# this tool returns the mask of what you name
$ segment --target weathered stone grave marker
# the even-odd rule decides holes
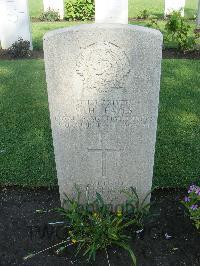
[[[173,12],[174,11],[181,11],[181,15],[184,16],[185,0],[165,0],[165,10],[164,12],[165,16],[166,16]]]
[[[64,1],[62,0],[43,0],[44,11],[46,12],[49,9],[53,10],[58,12],[60,16],[60,19],[63,19],[64,15]]]
[[[28,4],[27,0],[5,0],[3,4],[4,8],[4,11],[2,15],[1,22],[1,45],[3,49],[7,49],[8,48],[16,41],[20,38],[21,38],[30,42],[30,49],[32,49],[32,42],[30,30],[30,25],[28,9]]]
[[[51,122],[57,171],[61,200],[65,199],[63,193],[74,195],[74,184],[78,185],[84,190],[88,189],[90,197],[95,197],[96,192],[100,192],[107,203],[117,204],[122,202],[124,195],[121,191],[132,186],[136,187],[141,199],[151,190],[153,170],[159,96],[162,49],[162,35],[159,31],[142,27],[116,23],[110,24],[104,23],[109,21],[105,17],[101,19],[102,23],[78,26],[52,31],[44,35],[44,47],[46,75]]]
[[[128,1],[126,0],[96,0],[95,17],[95,22],[98,23],[117,23],[128,24]]]

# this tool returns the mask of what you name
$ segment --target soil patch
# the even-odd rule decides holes
[[[44,58],[44,54],[42,50],[36,50],[32,51],[29,57],[19,58],[13,58],[8,54],[7,54],[5,50],[1,49],[0,50],[0,60],[16,60],[31,59],[42,59]]]
[[[184,52],[179,52],[175,49],[164,49],[163,52],[163,59],[187,59],[200,60],[200,50],[198,50],[182,53]],[[34,50],[28,58],[20,58],[23,59],[42,59],[44,58],[44,54],[42,50]],[[0,49],[0,60],[21,60],[18,58],[14,59],[9,55],[5,53],[5,50]]]
[[[74,248],[68,248],[67,254],[56,255],[56,248],[34,257],[26,262],[21,259],[34,251],[39,251],[57,243],[61,242],[64,233],[62,225],[54,222],[62,222],[62,218],[50,210],[60,205],[58,189],[53,190],[41,189],[32,190],[19,188],[2,188],[0,191],[0,265],[24,265],[28,266],[37,265],[61,266],[62,265],[89,265],[81,257],[74,257]],[[153,216],[146,221],[144,230],[139,233],[133,233],[133,239],[130,244],[136,255],[138,262],[138,266],[177,266],[181,265],[196,266],[200,266],[200,234],[192,224],[186,215],[185,211],[179,201],[183,196],[184,192],[179,191],[154,191],[152,199],[155,203],[151,209]],[[123,250],[113,247],[108,250],[108,252],[111,266],[115,266],[132,265],[129,255]],[[98,255],[95,264],[93,261],[90,265],[108,265],[106,256],[103,252]],[[36,210],[42,210],[46,212],[41,213]]]

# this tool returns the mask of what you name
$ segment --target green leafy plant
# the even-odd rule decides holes
[[[67,208],[59,210],[69,225],[69,229],[68,233],[71,239],[72,243],[77,244],[77,255],[81,250],[84,256],[87,256],[87,260],[90,261],[91,259],[95,260],[98,251],[103,250],[108,258],[107,248],[110,246],[115,245],[123,248],[129,252],[131,256],[134,265],[136,265],[136,260],[135,256],[133,252],[128,244],[130,237],[126,231],[130,225],[135,224],[135,220],[131,220],[127,221],[123,216],[121,209],[118,210],[117,213],[111,213],[109,206],[105,204],[100,194],[96,193],[96,200],[92,203],[88,201],[86,205],[81,205],[80,202],[81,193],[79,191],[77,199],[70,199],[66,194],[66,203]]]
[[[155,29],[160,30],[160,28],[158,22],[158,18],[157,17],[152,15],[153,16],[149,16],[149,22],[147,24],[148,27],[151,27]]]
[[[149,13],[148,10],[145,9],[141,11],[137,17],[139,19],[147,19],[149,17]]]
[[[109,259],[108,248],[112,246],[118,246],[130,253],[133,265],[136,265],[136,258],[129,244],[132,233],[132,229],[137,230],[143,226],[144,219],[148,214],[150,204],[148,200],[149,194],[140,202],[136,189],[132,187],[128,190],[122,192],[128,197],[124,203],[117,206],[113,206],[105,203],[103,199],[99,193],[96,193],[96,198],[94,201],[90,201],[88,195],[88,189],[84,197],[77,186],[76,189],[76,197],[71,198],[66,195],[62,208],[56,210],[62,215],[65,226],[66,234],[66,238],[59,243],[43,250],[29,255],[24,258],[26,260],[47,250],[57,247],[56,253],[58,254],[70,246],[74,245],[76,248],[76,256],[81,252],[87,259],[87,261],[95,261],[97,253],[100,251],[104,251],[109,265],[110,265]],[[85,198],[85,204],[81,204],[82,198]]]
[[[184,51],[185,53],[185,51],[193,49],[195,44],[195,36],[189,36],[189,34],[191,27],[185,21],[180,12],[175,11],[171,13],[171,14],[168,18],[168,20],[165,26],[166,34],[167,32],[166,39],[170,39],[176,43],[179,50]]]
[[[92,20],[94,17],[95,11],[95,7],[94,0],[77,0],[74,2],[68,1],[65,6],[66,12],[66,19],[70,21],[75,20],[79,20],[83,21],[88,20]]]
[[[200,229],[200,187],[193,185],[191,185],[188,190],[188,195],[183,198],[185,199],[181,201],[183,205],[187,208],[190,218],[194,223],[197,229]]]
[[[148,215],[149,217],[149,210],[151,203],[147,200],[150,196],[150,194],[152,191],[148,193],[144,199],[140,202],[140,200],[137,193],[136,188],[132,187],[131,186],[129,191],[124,191],[127,197],[126,204],[126,210],[124,214],[127,220],[134,220],[134,223],[137,227],[142,228],[144,225],[144,220]]]
[[[60,17],[59,12],[53,9],[51,9],[49,8],[48,10],[41,14],[40,18],[38,18],[42,21],[51,21],[51,22],[55,21],[59,21],[60,19]]]
[[[24,40],[21,38],[19,38],[18,41],[14,42],[11,47],[8,48],[7,53],[13,58],[20,58],[29,57],[31,55],[30,46],[30,42],[26,40]]]

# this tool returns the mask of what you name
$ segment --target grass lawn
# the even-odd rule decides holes
[[[46,185],[56,184],[56,178],[51,135],[47,99],[44,65],[42,60],[20,60],[16,61],[0,61],[0,99],[1,97],[0,110],[1,117],[0,124],[1,131],[0,138],[0,170],[0,184],[17,184],[29,186]]]
[[[46,32],[52,30],[67,27],[76,25],[80,24],[84,24],[81,22],[35,22],[37,23],[32,23],[32,32],[33,46],[35,50],[39,50],[43,49],[43,37]]]
[[[0,166],[1,170],[0,175],[0,184],[20,185],[29,186],[47,186],[56,185],[56,175],[49,118],[46,88],[44,66],[43,60],[21,60],[17,61],[0,61],[0,114],[1,118],[0,123],[1,132],[0,137]],[[165,186],[184,186],[189,184],[193,181],[199,184],[200,168],[200,104],[200,90],[199,86],[200,82],[200,62],[189,60],[163,60],[160,101],[160,106],[154,175],[154,185]]]
[[[77,25],[85,23],[92,23],[90,22],[45,22],[34,22],[36,23],[32,23],[32,30],[33,46],[35,50],[41,50],[43,47],[43,37],[46,32],[52,30],[60,28],[62,28]],[[148,26],[149,20],[145,20],[147,21],[136,21],[130,23],[134,25]],[[159,24],[160,29],[164,34],[165,30],[164,31],[165,24],[166,22],[161,20],[161,21],[158,22]],[[196,26],[196,23],[193,21],[188,21],[191,27],[191,34],[193,34],[193,32]],[[169,42],[165,44],[167,48],[175,48],[176,46],[172,43]]]
[[[156,15],[160,17],[163,17],[164,9],[164,0],[129,0],[129,17],[137,17],[138,14],[145,9],[147,9],[148,10],[150,14],[152,14]],[[42,0],[29,0],[30,13],[31,17],[39,17],[43,9]],[[198,0],[186,0],[185,15],[188,18],[193,18],[195,14],[196,16],[197,10],[197,8]],[[65,0],[65,2],[67,1],[69,0]]]

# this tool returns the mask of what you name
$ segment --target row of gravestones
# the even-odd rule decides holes
[[[30,22],[28,6],[28,0],[0,0],[0,34],[1,48],[5,49],[9,48],[12,44],[20,38],[24,40],[28,40],[30,43],[30,47],[32,50],[32,41],[30,27]],[[47,11],[49,8],[58,11],[62,20],[64,13],[64,7],[63,0],[43,0],[44,7],[44,11]]]
[[[31,36],[29,15],[28,8],[28,0],[0,0],[0,34],[1,48],[6,49],[12,45],[16,41],[21,37],[21,38],[30,42],[30,46],[32,50],[32,43]],[[100,23],[106,19],[109,23],[109,15],[107,14],[112,14],[112,22],[123,23],[127,23],[127,18],[128,6],[127,1],[119,0],[120,1],[112,0],[97,0],[96,5],[98,6],[96,14],[96,22]],[[60,15],[61,20],[64,15],[64,0],[43,0],[44,8],[45,11],[49,9],[59,10]],[[165,0],[165,15],[169,14],[173,10],[182,10],[182,15],[184,15],[185,0],[176,0],[178,1],[170,0]],[[200,14],[198,17],[198,26],[200,22]],[[115,15],[117,19],[113,19]],[[107,11],[105,13],[105,6]]]
[[[29,15],[28,8],[28,0],[0,0],[0,34],[1,48],[6,49],[12,45],[16,41],[21,37],[24,40],[29,40],[31,49],[32,49],[32,43],[31,36]],[[126,14],[128,11],[128,6],[127,1],[119,0],[121,1],[111,0],[110,1],[104,0],[97,0],[96,3],[97,7],[96,18],[96,22],[104,21],[106,17],[109,23],[109,18],[108,14],[112,14],[112,21],[120,23],[127,23],[127,18]],[[61,20],[64,15],[64,0],[43,0],[44,8],[45,11],[49,9],[59,10],[60,15]],[[165,0],[165,15],[169,14],[173,10],[182,10],[182,15],[184,15],[185,0],[176,0],[178,1],[170,0]],[[198,23],[200,23],[200,15],[198,18]],[[118,19],[116,20],[114,19],[114,15]],[[107,11],[105,13],[105,6]]]

